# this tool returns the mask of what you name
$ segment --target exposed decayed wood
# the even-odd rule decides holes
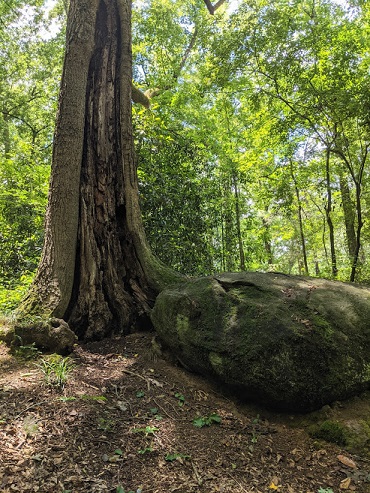
[[[144,232],[138,199],[138,187],[133,145],[131,113],[132,83],[131,30],[131,2],[127,0],[73,0],[70,7],[67,34],[67,42],[53,159],[51,184],[46,225],[46,237],[42,261],[33,287],[25,303],[23,313],[35,299],[40,311],[64,319],[80,338],[98,339],[115,331],[127,333],[134,327],[150,324],[148,314],[158,291],[163,266],[152,257]]]
[[[135,244],[134,235],[142,231],[140,211],[133,198],[138,194],[131,127],[131,43],[130,8],[129,1],[114,2],[101,1],[98,12],[95,34],[95,47],[91,62],[86,94],[87,95],[84,150],[82,165],[78,253],[74,291],[68,315],[69,322],[79,335],[86,338],[99,338],[112,331],[129,330],[140,318],[145,319],[151,303],[148,285]],[[141,242],[145,242],[143,232]]]

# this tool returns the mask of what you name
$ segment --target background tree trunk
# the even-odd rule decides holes
[[[333,278],[336,278],[338,274],[336,255],[335,242],[334,227],[331,215],[332,211],[332,194],[330,172],[330,148],[326,147],[326,153],[325,166],[327,199],[325,206],[325,210],[326,218],[329,230],[330,245],[331,257],[331,270]]]
[[[347,180],[341,172],[340,177],[340,187],[342,202],[344,218],[346,233],[347,244],[349,257],[352,263],[355,255],[356,245],[355,220],[355,213]]]
[[[46,235],[42,258],[35,282],[22,307],[22,313],[36,312],[63,319],[80,338],[97,339],[116,331],[127,332],[134,327],[150,324],[148,314],[158,292],[175,275],[163,266],[152,256],[145,237],[138,200],[138,190],[132,137],[131,104],[132,65],[131,56],[131,2],[127,0],[72,0],[69,8],[65,59],[54,147],[51,182],[46,220]]]
[[[244,252],[243,239],[241,231],[241,221],[240,202],[237,173],[235,169],[233,169],[232,174],[232,182],[234,191],[235,209],[236,226],[238,243],[239,253],[239,267],[241,271],[246,270],[245,261],[245,256]]]
[[[306,247],[306,242],[303,225],[302,210],[302,204],[299,190],[296,178],[294,173],[292,161],[290,159],[290,167],[291,175],[293,182],[297,201],[298,215],[299,230],[300,238],[301,249],[303,258],[304,270],[305,275],[309,277],[309,272]],[[302,270],[299,268],[300,272]]]

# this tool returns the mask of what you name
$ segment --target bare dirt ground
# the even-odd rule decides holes
[[[151,348],[151,334],[135,334],[130,336],[77,347],[72,355],[75,365],[63,390],[46,384],[43,374],[35,361],[24,361],[11,355],[5,345],[0,345],[0,492],[83,493],[105,492],[180,493],[253,493],[277,492],[286,493],[338,493],[345,490],[360,493],[370,493],[370,462],[364,457],[354,456],[335,445],[311,440],[304,430],[289,425],[295,418],[265,411],[254,406],[242,405],[220,394],[216,388],[200,377],[155,356]]]

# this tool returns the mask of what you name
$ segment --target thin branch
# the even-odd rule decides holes
[[[177,73],[174,74],[174,79],[178,80],[179,76],[185,65],[190,55],[195,43],[197,35],[198,35],[198,29],[199,28],[195,27],[191,38],[188,46],[181,60]]]
[[[30,129],[32,133],[39,133],[33,126],[24,119],[7,111],[1,111],[1,113],[5,116],[21,121],[24,124]]]
[[[210,0],[204,0],[205,3],[210,14],[213,15],[214,13],[226,0],[220,0],[214,5],[212,4]]]
[[[132,84],[131,93],[132,102],[140,104],[146,108],[148,109],[150,106],[150,99],[146,93],[144,93],[133,85]]]
[[[186,63],[194,47],[196,39],[198,35],[198,29],[199,28],[195,27],[190,39],[189,45],[187,47],[181,59],[179,66],[177,70],[173,75],[173,82],[161,88],[152,88],[145,91],[144,93],[138,89],[132,86],[132,99],[134,103],[138,103],[143,105],[144,107],[149,108],[150,106],[150,100],[163,92],[172,88],[175,82],[177,82]]]

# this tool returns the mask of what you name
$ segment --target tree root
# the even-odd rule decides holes
[[[14,346],[34,344],[38,348],[60,354],[67,354],[71,352],[75,343],[77,343],[77,337],[66,322],[62,319],[53,318],[31,317],[25,317],[16,320],[14,323],[14,338],[12,344]]]

